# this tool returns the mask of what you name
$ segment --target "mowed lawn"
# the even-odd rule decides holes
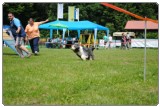
[[[122,50],[118,49],[106,50],[102,49],[94,51],[95,55],[95,61],[83,61],[78,58],[70,49],[52,49],[40,48],[40,56],[34,56],[34,55],[30,58],[21,59],[9,48],[5,47],[3,50],[3,102],[4,105],[157,105],[158,103],[158,49],[147,49],[147,66],[146,81],[144,82],[143,78],[144,54],[144,50],[142,49]]]

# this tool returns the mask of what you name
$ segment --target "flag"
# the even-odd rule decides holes
[[[57,19],[62,18],[63,18],[63,3],[58,3],[57,10]]]
[[[76,8],[75,11],[75,20],[76,18],[79,22],[79,8]]]
[[[69,6],[68,9],[68,21],[74,21],[75,8],[74,6]]]

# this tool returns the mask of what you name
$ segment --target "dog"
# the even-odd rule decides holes
[[[71,51],[72,49],[74,53],[77,53],[75,54],[83,60],[94,60],[94,56],[93,52],[95,48],[91,46],[92,47],[86,48],[88,47],[84,47],[77,43],[73,44],[71,47]]]

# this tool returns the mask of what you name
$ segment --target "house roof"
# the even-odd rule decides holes
[[[125,29],[136,30],[141,30],[145,29],[145,21],[141,21],[131,20],[133,21],[128,21],[126,24]],[[158,28],[158,24],[156,23],[150,22],[152,21],[147,21],[147,29],[153,30],[157,30]]]

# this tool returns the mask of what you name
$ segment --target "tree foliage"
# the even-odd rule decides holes
[[[111,34],[116,31],[125,31],[124,29],[125,25],[128,20],[137,20],[135,18],[125,14],[104,6],[99,3],[64,3],[64,16],[63,20],[68,20],[68,6],[75,6],[75,7],[80,9],[80,20],[89,20],[91,21],[107,27],[110,28],[110,32]],[[26,26],[30,17],[34,18],[36,21],[40,21],[44,20],[48,18],[52,21],[57,20],[57,3],[5,3],[3,6],[3,24],[9,24],[9,22],[7,18],[7,13],[9,12],[13,12],[17,18],[18,17],[22,22],[23,26]],[[155,3],[113,3],[113,5],[115,5],[119,7],[127,10],[131,12],[141,16],[151,18],[157,20],[158,18],[158,5]]]

